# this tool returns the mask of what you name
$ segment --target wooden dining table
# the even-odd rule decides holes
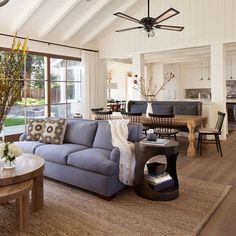
[[[195,134],[194,136],[195,128],[198,127],[202,127],[200,126],[206,127],[208,121],[208,117],[206,116],[202,116],[182,115],[175,115],[172,121],[173,126],[185,126],[187,127],[189,132],[188,137],[189,145],[187,151],[187,156],[191,158],[192,158],[196,157],[195,140]],[[150,126],[152,125],[152,122],[150,117],[142,116],[141,118],[141,122],[143,125]]]
[[[176,126],[184,126],[188,128],[188,133],[189,131],[188,138],[189,144],[187,150],[187,157],[194,158],[196,157],[195,140],[195,135],[194,135],[196,127],[206,127],[206,126],[208,122],[208,117],[206,116],[183,115],[175,115],[172,121],[173,125]],[[152,122],[150,117],[146,117],[144,114],[141,118],[141,123],[146,126],[152,126]],[[122,117],[120,112],[114,112],[111,116],[112,119],[121,119]]]

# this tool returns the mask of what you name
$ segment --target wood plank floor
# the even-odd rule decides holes
[[[199,236],[231,236],[236,235],[236,131],[232,131],[226,141],[221,141],[223,154],[223,157],[220,157],[216,150],[216,146],[212,144],[205,144],[203,147],[202,156],[192,159],[186,157],[187,139],[179,137],[180,145],[180,153],[177,164],[177,170],[179,175],[186,176],[203,180],[216,183],[227,184],[234,186],[231,192],[227,196],[224,201],[216,211],[202,230]]]

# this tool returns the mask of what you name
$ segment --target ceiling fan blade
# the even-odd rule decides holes
[[[156,18],[155,19],[155,24],[157,24],[170,18],[180,13],[180,12],[173,8],[171,8],[169,9]]]
[[[140,25],[140,20],[139,20],[135,18],[120,12],[116,12],[118,13],[114,13],[114,15],[122,18],[128,20],[132,21],[136,23],[139,23]]]
[[[117,30],[114,32],[122,32],[136,29],[140,29],[144,27],[140,26],[138,27],[127,28],[125,29]]]
[[[177,26],[163,25],[155,25],[154,27],[159,29],[166,30],[179,31],[181,31],[185,28],[181,26]]]

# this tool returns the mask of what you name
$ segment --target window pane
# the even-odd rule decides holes
[[[10,111],[8,114],[4,124],[4,135],[8,135],[25,132],[25,107],[20,105],[14,105],[16,106],[12,106]]]
[[[47,58],[43,56],[36,55],[30,54],[28,54],[26,60],[26,79],[29,80],[41,80],[41,81],[46,79],[45,71],[46,62]]]
[[[66,110],[67,110],[66,108],[66,104],[64,103],[65,104],[51,105],[51,117],[56,117],[65,118],[67,117]]]
[[[34,80],[29,80],[31,81],[26,81],[25,85],[26,89],[24,93],[23,91],[23,97],[20,103],[28,106],[29,105],[42,105],[47,104],[46,97],[46,91],[45,84],[46,86],[46,81]],[[25,97],[24,95],[25,93]]]
[[[80,61],[76,61],[68,60],[67,63],[67,81],[81,81],[81,63]]]
[[[47,106],[43,105],[36,105],[32,106],[27,106],[26,109],[26,115],[27,119],[32,118],[43,118],[47,116]]]
[[[65,81],[66,79],[66,60],[60,59],[51,58],[50,60],[51,66],[51,73],[50,77],[51,81]]]
[[[66,82],[51,82],[51,87],[50,91],[51,99],[51,104],[66,103]]]

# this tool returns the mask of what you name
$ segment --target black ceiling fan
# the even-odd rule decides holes
[[[9,0],[0,0],[0,7],[1,7],[8,3]]]
[[[148,0],[148,16],[143,18],[140,20],[137,19],[131,16],[125,14],[121,12],[114,13],[114,15],[120,17],[124,19],[129,20],[142,25],[143,26],[140,26],[129,28],[124,29],[116,30],[116,32],[122,32],[137,29],[144,29],[144,30],[147,34],[148,37],[152,37],[156,35],[155,34],[154,30],[157,29],[167,30],[176,31],[181,31],[185,28],[181,26],[165,25],[160,24],[160,23],[180,13],[180,12],[174,9],[175,8],[170,8],[159,16],[155,18],[154,17],[150,17],[150,0]]]

